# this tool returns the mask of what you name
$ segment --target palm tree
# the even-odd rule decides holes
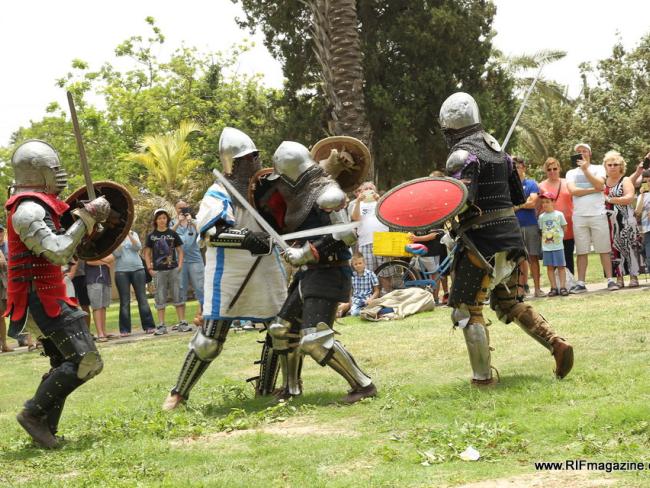
[[[324,91],[328,99],[330,108],[328,130],[333,135],[346,135],[356,137],[370,147],[371,129],[367,118],[363,91],[364,81],[363,60],[358,29],[358,20],[355,0],[309,0],[305,2],[310,8],[313,18],[313,27],[314,51],[322,70]],[[371,165],[369,176],[374,172]]]
[[[174,201],[186,193],[192,182],[191,177],[193,173],[204,161],[190,158],[190,145],[187,140],[190,134],[200,131],[200,126],[193,122],[183,121],[178,129],[163,135],[152,135],[143,137],[138,146],[139,152],[131,153],[127,156],[129,160],[143,165],[148,170],[148,187],[162,197],[169,201]]]

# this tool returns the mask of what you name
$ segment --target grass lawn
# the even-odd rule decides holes
[[[304,372],[305,396],[276,406],[267,399],[257,399],[244,379],[254,375],[261,334],[231,333],[222,353],[195,388],[187,406],[171,413],[160,412],[160,405],[174,381],[187,348],[188,335],[173,335],[116,346],[100,346],[105,364],[103,373],[71,395],[61,422],[61,432],[68,441],[57,451],[37,450],[13,418],[25,399],[31,396],[41,374],[48,368],[46,359],[34,354],[2,355],[0,361],[0,486],[138,486],[247,487],[376,486],[423,487],[454,486],[482,480],[509,480],[508,486],[528,486],[525,481],[538,480],[537,486],[650,486],[650,473],[607,473],[596,471],[535,472],[534,462],[579,459],[591,461],[632,461],[650,463],[650,381],[647,376],[650,333],[649,291],[635,290],[536,300],[533,305],[576,347],[575,370],[563,381],[554,380],[552,356],[516,326],[501,324],[490,310],[493,363],[502,379],[493,389],[477,390],[469,385],[470,371],[462,333],[450,329],[448,307],[397,322],[367,323],[348,317],[336,326],[342,341],[379,386],[379,397],[347,408],[333,403],[345,393],[346,385],[338,375],[306,358]],[[482,454],[478,462],[461,461],[458,454],[471,445]],[[115,323],[117,309],[114,305],[109,320]]]

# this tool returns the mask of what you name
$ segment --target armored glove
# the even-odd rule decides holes
[[[83,203],[83,207],[72,210],[72,214],[83,221],[88,235],[92,234],[93,231],[96,224],[101,223],[106,221],[110,212],[110,205],[107,199],[103,195],[91,201]]]
[[[307,241],[301,248],[290,248],[285,251],[284,256],[286,261],[294,266],[300,266],[306,264],[318,262],[319,256],[317,249],[309,242]]]
[[[242,248],[248,250],[253,255],[264,255],[270,253],[272,245],[268,234],[261,232],[255,232],[244,229],[244,234],[245,236],[242,242]]]

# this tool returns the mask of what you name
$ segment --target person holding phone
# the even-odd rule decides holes
[[[199,232],[194,219],[193,220],[191,209],[185,201],[181,200],[175,206],[177,217],[173,223],[172,228],[181,238],[183,242],[184,265],[181,271],[180,282],[180,297],[181,305],[184,311],[187,298],[188,288],[190,284],[199,303],[197,314],[199,317],[202,312],[202,305],[204,298],[204,263],[199,244]],[[188,325],[186,321],[182,321],[175,327],[182,332],[192,331],[192,327]]]
[[[361,223],[357,230],[358,238],[358,250],[364,257],[367,268],[374,272],[385,260],[383,257],[374,255],[373,241],[374,237],[374,232],[388,231],[388,228],[377,219],[375,211],[379,197],[374,183],[370,182],[365,182],[360,185],[357,197],[351,205],[352,210],[350,217],[352,221],[360,221]]]
[[[639,188],[641,186],[643,178],[643,172],[646,170],[650,170],[650,151],[644,156],[643,160],[639,162],[635,170],[635,172],[630,175],[630,178],[633,183],[635,188]]]
[[[591,244],[600,257],[601,262],[607,281],[607,289],[611,291],[619,290],[618,286],[612,277],[611,247],[608,220],[606,214],[604,193],[606,173],[604,166],[591,164],[592,152],[590,146],[585,143],[578,143],[574,149],[580,157],[572,157],[572,161],[576,161],[577,167],[567,172],[566,177],[568,190],[572,194],[574,207],[573,220],[574,239],[577,257],[578,278],[577,285],[571,289],[571,293],[582,293],[586,292],[585,280],[589,254]]]

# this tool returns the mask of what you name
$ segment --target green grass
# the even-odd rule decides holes
[[[171,413],[160,412],[160,405],[174,382],[187,348],[187,335],[173,335],[117,346],[101,347],[105,371],[70,397],[60,427],[67,440],[61,450],[47,452],[35,448],[13,418],[25,399],[30,397],[42,373],[48,368],[46,359],[33,354],[0,355],[0,486],[197,486],[249,487],[254,486],[407,486],[452,486],[472,481],[535,475],[533,462],[572,459],[650,462],[650,381],[647,376],[650,335],[649,291],[636,290],[537,300],[533,304],[576,349],[575,370],[563,382],[553,379],[551,355],[516,326],[501,324],[490,310],[493,363],[501,375],[501,383],[489,390],[477,390],[468,384],[470,372],[462,333],[451,330],[447,307],[398,322],[365,323],[351,317],[336,325],[342,341],[379,386],[379,397],[347,408],[333,403],[345,393],[346,385],[338,375],[307,358],[303,373],[305,396],[276,406],[265,399],[254,398],[252,387],[243,380],[255,374],[260,335],[253,333],[230,334],[223,352],[195,388],[187,406]],[[612,478],[616,486],[650,486],[647,473],[584,473],[585,477]],[[462,462],[457,455],[470,444],[482,454],[479,462]],[[567,482],[553,486],[580,486]]]

